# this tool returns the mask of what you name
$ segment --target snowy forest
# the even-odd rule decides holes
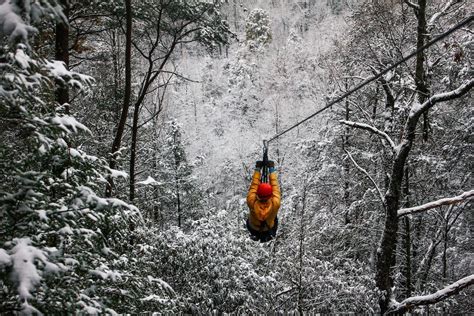
[[[474,313],[474,276],[473,145],[474,2],[465,0],[0,0],[0,314],[119,313],[197,314],[279,314],[346,313],[383,314]],[[248,194],[254,170],[265,148],[274,164],[281,191],[277,233],[268,243],[250,239]]]

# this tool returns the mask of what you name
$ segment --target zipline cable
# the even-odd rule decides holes
[[[292,126],[281,132],[277,134],[268,140],[264,140],[264,145],[265,147],[272,141],[276,139],[300,125],[329,108],[335,104],[341,101],[349,96],[366,85],[372,82],[396,67],[405,62],[416,55],[420,52],[426,49],[434,44],[439,41],[445,38],[460,28],[472,22],[474,18],[474,14],[472,14],[450,29],[436,37],[421,47],[392,65],[375,75],[365,80],[361,83],[348,91],[331,102],[324,107]]]

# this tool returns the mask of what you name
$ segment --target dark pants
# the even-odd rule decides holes
[[[278,217],[276,217],[275,220],[274,225],[270,230],[266,231],[257,231],[250,227],[249,221],[247,218],[246,225],[246,226],[251,235],[251,239],[252,239],[256,241],[265,242],[269,241],[275,237],[278,227]]]

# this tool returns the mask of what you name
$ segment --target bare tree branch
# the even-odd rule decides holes
[[[345,149],[344,150],[357,169],[366,175],[366,176],[372,183],[377,191],[379,195],[379,197],[384,208],[385,210],[385,201],[384,197],[375,181],[373,179],[366,170],[359,166],[350,153]]]
[[[428,110],[437,103],[446,101],[454,99],[460,97],[469,91],[474,85],[474,79],[471,78],[470,80],[464,83],[456,89],[451,91],[434,95],[422,104],[417,106],[417,105],[413,106],[410,112],[409,118],[415,117],[419,116]]]
[[[363,129],[371,132],[383,137],[388,143],[393,151],[397,150],[396,149],[396,145],[395,144],[388,134],[372,126],[367,124],[354,122],[352,121],[340,120],[339,122],[346,125],[357,128]]]
[[[354,100],[347,99],[350,105],[352,105],[356,107],[365,118],[368,121],[372,121],[372,120],[369,113],[362,108],[358,103],[353,101]]]
[[[162,98],[159,98],[158,104],[159,104],[158,110],[153,113],[150,118],[146,120],[141,124],[138,127],[140,128],[156,118],[162,111],[163,109],[163,102]],[[165,93],[170,81],[172,77],[171,75],[166,82],[159,86],[163,86],[164,88],[164,90],[162,94],[163,97]]]
[[[421,296],[411,297],[406,299],[400,303],[394,303],[391,307],[386,314],[397,313],[405,313],[410,309],[416,306],[433,304],[441,301],[453,295],[459,293],[463,289],[468,287],[474,284],[474,274],[466,277],[432,294]]]
[[[416,13],[419,9],[419,6],[415,4],[408,0],[404,0],[404,4],[405,3],[414,10],[415,10]]]
[[[197,83],[201,83],[201,81],[192,79],[178,73],[174,71],[170,71],[162,70],[161,73],[165,74],[169,74],[173,76],[175,76],[189,82]]]
[[[450,205],[460,203],[470,199],[474,196],[474,189],[469,191],[465,192],[460,195],[454,197],[446,198],[441,199],[434,201],[418,206],[409,208],[405,208],[401,209],[397,212],[399,218],[406,215],[424,212],[437,207],[445,205]]]
[[[446,11],[454,4],[461,2],[460,0],[449,0],[445,5],[440,11],[434,14],[433,15],[429,21],[428,24],[428,26],[432,27],[441,16],[446,14]]]
[[[442,241],[441,237],[444,230],[444,227],[441,225],[439,225],[434,237],[432,238],[431,242],[422,259],[414,275],[416,276],[416,285],[418,289],[424,284],[428,274],[431,264],[433,256],[434,258],[435,251],[438,246]]]

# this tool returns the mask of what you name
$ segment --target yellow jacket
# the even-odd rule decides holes
[[[270,184],[272,187],[272,197],[266,201],[259,200],[257,196],[257,190],[260,183],[260,171],[255,171],[253,175],[252,180],[247,197],[247,204],[250,210],[249,220],[249,224],[252,229],[259,231],[267,231],[273,227],[280,206],[281,194],[276,173],[269,174]]]

